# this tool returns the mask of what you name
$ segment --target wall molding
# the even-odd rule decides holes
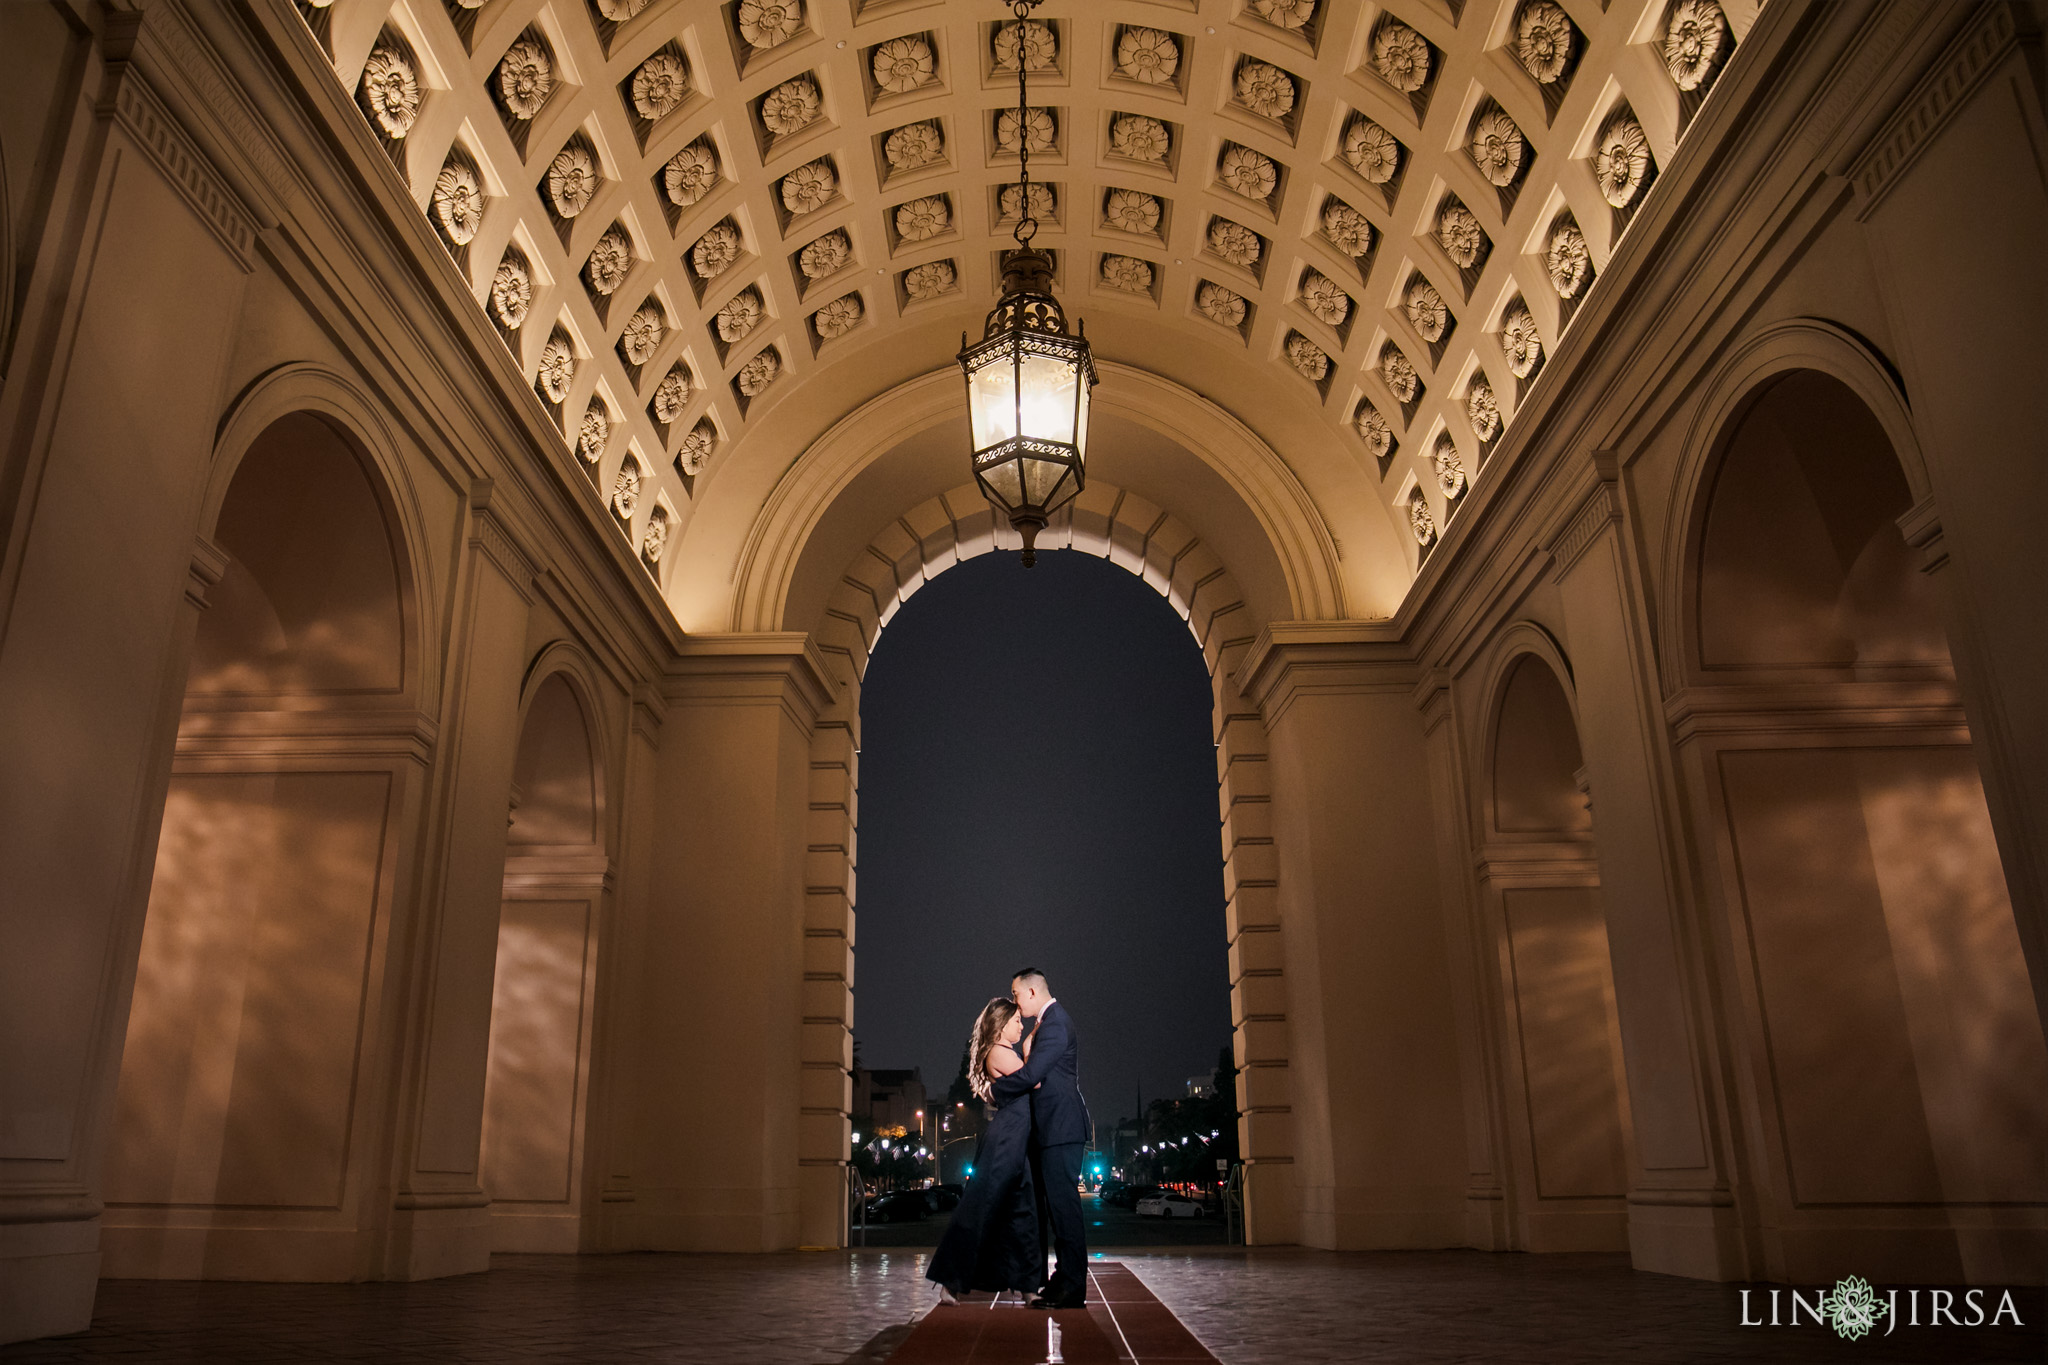
[[[2017,46],[2018,32],[2011,5],[1989,4],[1978,7],[1972,19],[1916,86],[1903,107],[1895,113],[1852,164],[1849,173],[1858,195],[1857,220],[1867,220],[1897,183],[1920,158],[1951,119],[1986,80],[2000,58]]]

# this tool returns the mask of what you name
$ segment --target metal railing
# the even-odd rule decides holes
[[[850,1163],[846,1167],[850,1203],[847,1220],[849,1237],[854,1230],[854,1208],[858,1209],[859,1246],[865,1247],[867,1230],[867,1212],[869,1200],[869,1192],[863,1177]]]

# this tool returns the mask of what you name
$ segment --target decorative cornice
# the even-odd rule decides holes
[[[1241,695],[1258,708],[1269,729],[1302,697],[1414,692],[1418,682],[1416,662],[1389,622],[1276,622],[1262,629],[1233,676]]]
[[[109,63],[115,70],[99,109],[125,131],[217,237],[245,274],[253,272],[256,229],[254,216],[131,63]]]
[[[1972,19],[1918,83],[1910,96],[1851,165],[1849,173],[1860,201],[1857,213],[1859,221],[1868,217],[2006,53],[2017,45],[2018,35],[2013,5],[1990,4],[1977,7]]]
[[[1891,60],[1911,32],[1928,18],[1925,7],[1910,0],[1893,0],[1874,23],[1863,22],[1850,57],[1836,59],[1830,82],[1812,113],[1805,119],[1798,136],[1799,146],[1810,154],[1819,156],[1843,127],[1857,102],[1867,99],[1882,67]]]
[[[471,492],[471,526],[468,544],[497,567],[522,598],[531,603],[538,571],[534,562],[518,545],[492,505],[493,491],[491,479],[478,479],[473,482]]]
[[[281,196],[298,178],[226,75],[228,65],[209,41],[198,32],[182,4],[160,2],[149,5],[133,57],[164,79],[173,79],[189,87],[205,117],[217,123],[256,174],[262,190]]]
[[[1620,521],[1622,508],[1618,482],[1603,477],[1596,483],[1561,529],[1546,538],[1545,550],[1552,557],[1554,578],[1562,579],[1591,545],[1602,530]]]
[[[782,704],[807,732],[815,726],[822,713],[831,706],[839,687],[826,661],[808,634],[800,632],[751,632],[688,636],[667,669],[662,691],[669,702],[685,704]]]
[[[195,536],[193,554],[188,567],[188,576],[185,592],[186,600],[199,610],[205,610],[211,605],[205,593],[222,579],[232,558],[226,551],[200,536]]]
[[[1888,743],[1968,744],[1969,733],[1959,689],[1953,680],[1920,678],[1876,680],[1752,682],[1686,687],[1667,698],[1664,711],[1676,745],[1706,737],[1809,736],[1826,743],[1826,737],[1880,732]]]
[[[1921,571],[1932,575],[1950,562],[1938,509],[1931,494],[1895,519],[1908,545],[1920,551],[1922,556]]]

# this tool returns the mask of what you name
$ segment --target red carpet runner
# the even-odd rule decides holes
[[[1016,1304],[994,1304],[988,1295],[975,1295],[955,1307],[939,1306],[929,1312],[888,1358],[889,1365],[1100,1365],[1182,1365],[1193,1362],[1215,1363],[1215,1359],[1131,1271],[1116,1262],[1093,1262],[1087,1308],[1081,1310],[1038,1312]]]

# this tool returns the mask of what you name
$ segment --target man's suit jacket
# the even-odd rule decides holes
[[[1031,1096],[1035,1137],[1041,1146],[1089,1141],[1091,1129],[1089,1115],[1078,1086],[1078,1043],[1064,1008],[1056,1000],[1045,1008],[1038,1020],[1029,1060],[1020,1070],[993,1080],[993,1094],[997,1104],[1007,1104],[1026,1095]]]

